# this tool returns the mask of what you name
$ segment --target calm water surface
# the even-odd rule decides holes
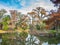
[[[0,37],[0,45],[60,45],[60,35],[59,35],[55,37],[50,37],[52,38],[48,37],[44,37],[36,36],[28,34],[23,35],[25,34],[14,33],[16,34],[1,34]]]

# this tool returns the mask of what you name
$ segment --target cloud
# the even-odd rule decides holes
[[[2,8],[6,9],[8,11],[8,10],[14,10],[14,9],[17,10],[23,13],[23,14],[27,14],[27,12],[29,12],[32,11],[32,9],[35,9],[36,7],[42,7],[45,8],[46,10],[48,10],[48,11],[52,9],[56,9],[53,4],[47,0],[45,1],[45,0],[30,0],[28,3],[27,0],[15,0],[16,1],[16,3],[19,2],[20,5],[17,4],[12,6],[6,6],[6,4],[0,4],[0,9],[2,9]],[[22,7],[21,8],[16,8],[19,7],[21,5]],[[13,0],[12,2],[14,2]],[[8,3],[9,4],[9,3]],[[27,5],[26,4],[27,4]],[[29,5],[28,4],[29,4]],[[28,6],[27,6],[28,5]]]
[[[0,4],[0,9],[4,9],[8,10],[12,9],[12,10],[16,9],[16,8],[8,6],[7,6]]]
[[[49,4],[45,2],[40,2],[36,3],[32,6],[35,7],[40,7],[38,6],[45,8],[47,10],[55,9],[54,5],[50,3],[51,4]]]
[[[20,2],[20,5],[24,7],[26,5],[26,1],[24,0]]]
[[[55,10],[57,8],[55,7],[54,6],[51,2],[47,2],[47,3],[44,1],[40,1],[38,0],[38,2],[31,2],[31,5],[30,6],[26,6],[21,8],[20,11],[23,11],[21,12],[26,14],[28,12],[32,11],[32,9],[35,9],[37,7],[42,7],[46,10],[50,11],[51,9]]]
[[[0,10],[3,9],[4,9],[8,12],[6,14],[10,15],[9,9],[10,10],[16,10],[16,8],[11,7],[2,5],[1,3],[0,5]]]

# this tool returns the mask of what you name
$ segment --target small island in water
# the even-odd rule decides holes
[[[0,45],[60,45],[60,0],[0,0],[0,5],[1,3],[0,7],[1,5],[0,10]]]

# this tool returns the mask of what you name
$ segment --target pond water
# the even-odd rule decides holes
[[[22,34],[18,33],[13,33],[15,34],[2,34],[0,37],[0,45],[60,45],[60,35],[59,35],[55,37],[44,37],[36,36],[28,34],[26,34],[20,33]]]

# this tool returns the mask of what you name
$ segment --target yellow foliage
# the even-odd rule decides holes
[[[0,30],[0,33],[6,33],[6,31]]]

